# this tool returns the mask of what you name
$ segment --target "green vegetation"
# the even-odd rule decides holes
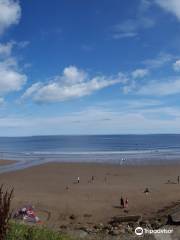
[[[70,238],[57,232],[55,232],[43,227],[37,227],[33,226],[33,227],[23,224],[11,223],[10,226],[9,230],[6,237],[6,240],[71,240]]]
[[[2,240],[6,239],[6,236],[9,229],[9,222],[11,217],[10,208],[11,201],[13,193],[13,190],[9,191],[4,191],[3,189],[3,185],[1,185],[0,188],[0,240]]]

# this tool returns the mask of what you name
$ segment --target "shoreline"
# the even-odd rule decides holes
[[[0,168],[2,166],[6,166],[17,163],[18,161],[7,159],[8,160],[4,159],[0,159]]]
[[[42,166],[48,164],[53,164],[76,165],[80,164],[85,165],[98,165],[102,166],[104,165],[124,168],[125,167],[139,167],[137,168],[146,167],[151,167],[172,166],[180,166],[180,159],[178,158],[179,159],[163,160],[153,160],[152,162],[152,159],[136,162],[138,161],[132,162],[121,162],[121,160],[115,162],[107,161],[89,161],[91,160],[85,161],[87,160],[71,161],[66,159],[65,161],[61,160],[48,159],[28,160],[17,160],[19,159],[14,160],[6,159],[0,160],[0,174],[7,173],[9,173],[23,170],[31,168],[38,166]]]

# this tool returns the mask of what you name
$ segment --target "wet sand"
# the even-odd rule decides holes
[[[13,160],[1,160],[0,158],[0,166],[3,166],[15,163],[17,162]]]
[[[98,164],[84,164],[76,163],[72,164],[62,163],[51,163],[9,173],[0,174],[0,182],[9,188],[14,186],[15,194],[13,201],[13,207],[22,206],[27,203],[34,205],[45,222],[49,225],[54,227],[75,222],[83,223],[90,222],[94,223],[101,222],[106,223],[112,216],[132,214],[141,214],[145,217],[150,217],[156,214],[157,211],[180,200],[180,184],[177,184],[177,176],[180,175],[180,165],[158,166],[126,166]],[[129,202],[128,213],[126,213],[119,206],[120,199],[121,195],[128,198]],[[151,192],[148,195],[144,194],[144,191],[147,186]],[[73,213],[75,216],[75,221],[69,218]],[[77,177],[80,176],[80,183],[77,185]],[[94,176],[94,182],[90,181],[92,176]],[[167,185],[168,180],[170,181]]]

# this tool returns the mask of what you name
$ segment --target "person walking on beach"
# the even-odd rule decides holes
[[[125,207],[124,202],[124,200],[122,196],[121,195],[120,203],[120,207],[123,208]]]
[[[180,176],[178,176],[177,181],[179,185],[180,182]]]
[[[125,208],[128,208],[128,199],[126,197],[125,204]]]
[[[77,182],[79,185],[80,181],[80,177],[77,178]]]

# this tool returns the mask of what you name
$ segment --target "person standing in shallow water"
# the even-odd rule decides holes
[[[180,182],[180,176],[178,176],[177,181],[179,185]]]

